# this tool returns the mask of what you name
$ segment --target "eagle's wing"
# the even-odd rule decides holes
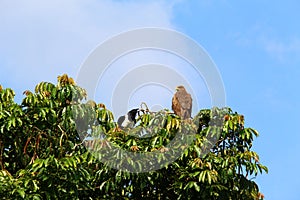
[[[192,103],[192,99],[190,94],[185,91],[180,91],[182,92],[178,92],[178,94],[174,96],[177,96],[178,102],[180,102],[181,111],[181,115],[180,116],[185,119],[191,117]]]
[[[192,100],[191,95],[187,93],[187,95],[185,103],[185,105],[183,106],[187,106],[183,108],[185,109],[184,119],[185,118],[191,118],[192,106]]]
[[[175,94],[176,97],[180,103],[181,107],[185,109],[190,109],[192,106],[192,99],[190,94],[184,91],[180,92],[179,92]]]
[[[172,109],[176,115],[181,116],[181,106],[178,100],[178,99],[176,92],[172,99]]]

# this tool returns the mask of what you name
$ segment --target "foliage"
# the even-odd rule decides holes
[[[34,92],[24,91],[25,96],[20,106],[14,100],[14,91],[8,88],[4,90],[0,85],[0,198],[5,199],[137,199],[141,198],[156,199],[263,199],[257,185],[253,180],[259,173],[268,172],[267,168],[259,162],[259,155],[251,149],[254,137],[258,136],[258,132],[251,128],[244,128],[244,117],[230,109],[203,109],[191,120],[182,121],[179,117],[165,110],[157,113],[143,112],[138,119],[136,128],[132,129],[122,130],[117,127],[112,113],[102,104],[97,104],[92,101],[84,102],[86,95],[85,90],[76,85],[73,80],[66,75],[58,76],[58,81],[56,85],[46,82],[42,82],[37,85]],[[171,163],[166,165],[162,168],[155,171],[148,156],[144,158],[143,153],[161,152],[160,157],[155,157],[160,164],[169,159],[168,153],[173,153],[177,150],[182,150],[182,154]],[[222,112],[222,125],[217,138],[213,122],[215,111]],[[138,172],[144,172],[146,167],[153,168],[150,172],[138,173],[117,169],[116,164],[125,165]],[[135,162],[130,157],[126,157],[121,153],[120,149],[130,152],[134,155],[142,155],[140,162]],[[204,153],[208,143],[212,138],[216,138],[215,143]],[[187,133],[181,135],[170,149],[170,143],[181,133]],[[187,141],[189,145],[182,145],[181,140]],[[90,136],[94,140],[82,140]],[[108,162],[99,162],[104,160]],[[147,166],[142,164],[146,162]]]

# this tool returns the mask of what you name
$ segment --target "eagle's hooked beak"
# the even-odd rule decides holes
[[[174,89],[177,91],[179,91],[179,86],[178,86]]]

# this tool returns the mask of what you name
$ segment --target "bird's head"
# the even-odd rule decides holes
[[[185,90],[184,86],[181,85],[176,87],[176,91]]]
[[[137,113],[139,110],[139,108],[134,109],[130,110],[127,114],[130,118],[131,120],[135,120],[135,118],[137,114]]]

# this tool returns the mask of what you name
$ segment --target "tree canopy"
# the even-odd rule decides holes
[[[87,95],[84,89],[76,85],[73,79],[66,75],[58,76],[58,83],[41,82],[35,87],[35,91],[25,91],[22,103],[18,104],[14,100],[15,93],[12,89],[0,87],[0,198],[5,199],[163,199],[264,199],[255,180],[257,175],[268,171],[267,167],[260,163],[258,154],[251,150],[254,138],[258,136],[258,132],[252,128],[245,127],[244,116],[227,108],[201,109],[192,120],[182,120],[177,116],[167,110],[155,113],[147,110],[140,115],[135,128],[122,130],[117,126],[113,114],[103,104],[92,101],[84,101]],[[220,122],[215,119],[216,112],[221,114],[222,127],[217,130],[214,124]],[[139,162],[127,155],[140,156]],[[181,152],[179,156],[175,157],[176,152]],[[207,145],[213,139],[214,143]],[[121,167],[126,167],[130,170],[125,170]],[[165,162],[173,158],[172,162]],[[153,155],[154,157],[143,155]]]

